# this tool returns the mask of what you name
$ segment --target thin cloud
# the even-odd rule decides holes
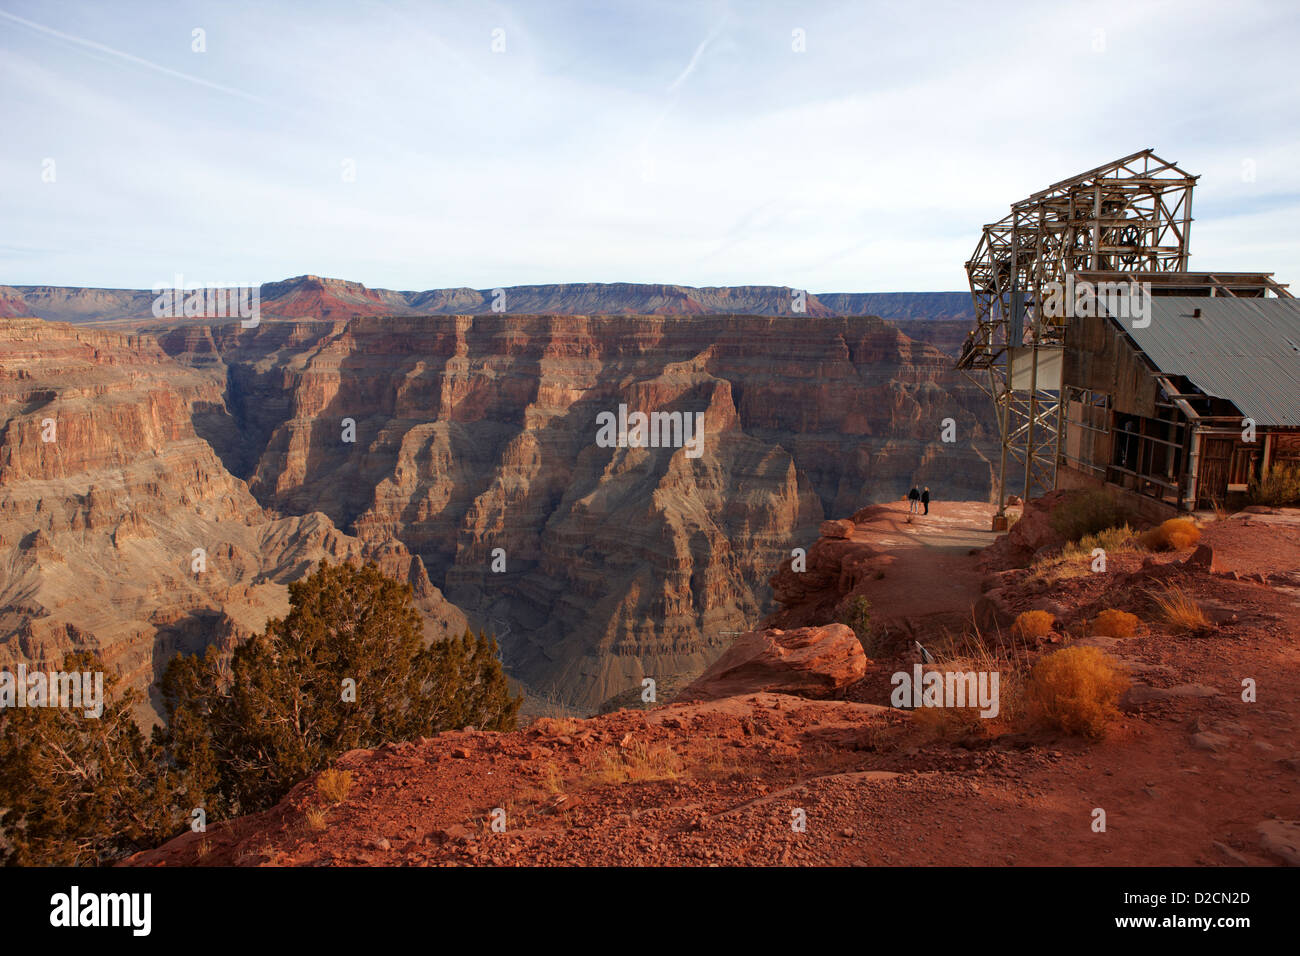
[[[220,84],[160,65],[128,53],[97,42],[62,32],[1,10],[0,17],[22,25],[28,28],[95,51],[108,54],[126,61],[175,78],[233,96],[261,104],[267,103],[262,98],[238,89]]]
[[[679,89],[694,72],[703,55],[707,49],[720,34],[726,18],[718,22],[710,32],[696,48],[689,62],[668,88],[668,93],[676,93]]]

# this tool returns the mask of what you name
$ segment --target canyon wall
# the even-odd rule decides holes
[[[474,622],[498,633],[508,668],[534,692],[586,709],[650,676],[660,679],[699,670],[769,609],[768,578],[793,547],[811,545],[822,518],[849,515],[865,504],[900,497],[914,481],[928,484],[939,498],[988,498],[994,425],[984,395],[951,368],[951,359],[875,318],[719,316],[498,316],[360,316],[345,320],[282,320],[243,330],[236,324],[178,326],[155,333],[163,350],[207,385],[193,404],[193,427],[265,509],[290,517],[319,511],[368,548],[397,544],[420,558],[430,577]],[[645,412],[703,413],[705,435],[698,458],[686,448],[598,446],[597,416],[622,406]],[[957,442],[940,441],[945,418],[955,420]]]
[[[267,512],[196,431],[208,409],[224,407],[225,383],[175,363],[150,336],[128,336],[30,319],[0,319],[0,667],[12,669],[17,663],[57,668],[68,650],[98,651],[107,669],[144,691],[176,650],[195,651],[213,643],[229,645],[263,629],[267,619],[288,610],[287,584],[309,572],[319,560],[375,560],[389,573],[411,582],[431,636],[464,629],[465,619],[430,582],[422,564],[397,541],[364,542],[340,531],[320,509],[304,508],[286,517]]]

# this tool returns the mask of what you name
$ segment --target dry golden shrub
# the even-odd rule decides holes
[[[619,784],[633,782],[648,782],[678,779],[682,772],[682,765],[679,756],[666,745],[651,745],[635,740],[626,748],[607,748],[600,756],[599,766],[589,775],[592,782]]]
[[[1152,596],[1160,617],[1174,633],[1199,633],[1210,629],[1211,623],[1194,600],[1181,589],[1175,586],[1168,586],[1161,595]]]
[[[1100,612],[1092,623],[1090,629],[1092,634],[1116,638],[1128,638],[1137,633],[1141,623],[1139,618],[1131,613],[1116,609],[1107,609]]]
[[[1160,525],[1145,532],[1138,539],[1140,545],[1150,551],[1161,551],[1182,550],[1192,547],[1199,541],[1201,533],[1199,528],[1191,518],[1170,518]]]
[[[932,707],[925,706],[912,709],[912,725],[927,738],[945,741],[961,740],[966,738],[987,736],[985,723],[977,707]]]
[[[319,775],[316,782],[316,788],[319,794],[332,805],[344,802],[347,798],[352,782],[352,775],[350,771],[341,771],[330,767]]]
[[[323,808],[313,806],[306,809],[304,816],[308,829],[315,832],[322,832],[327,829],[326,813]]]
[[[1024,639],[1031,639],[1048,636],[1055,626],[1055,618],[1048,612],[1037,609],[1020,613],[1011,628],[1013,636]]]
[[[1116,661],[1096,647],[1072,646],[1041,658],[1034,666],[1026,689],[1027,713],[1031,721],[1071,734],[1099,739],[1105,735],[1108,724],[1119,715],[1117,702],[1130,683]]]

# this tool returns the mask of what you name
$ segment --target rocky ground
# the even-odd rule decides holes
[[[1203,536],[1213,553],[1115,554],[1105,575],[1085,572],[1045,585],[1028,569],[979,567],[979,555],[936,553],[943,574],[997,593],[986,612],[992,617],[1050,603],[1059,619],[1053,634],[1016,649],[1026,662],[1075,641],[1100,645],[1126,666],[1133,682],[1109,735],[1098,743],[1012,725],[960,739],[939,735],[888,704],[889,674],[912,666],[916,652],[908,642],[887,642],[836,700],[813,700],[767,691],[613,713],[585,720],[542,720],[510,734],[459,732],[342,756],[336,767],[353,775],[346,798],[328,799],[316,781],[305,781],[272,810],[178,838],[129,862],[139,865],[784,865],[1261,865],[1300,862],[1296,822],[1300,815],[1300,654],[1295,623],[1300,589],[1300,514],[1277,511],[1208,522]],[[1158,623],[1150,605],[1153,588],[1179,585],[1203,607],[1215,626],[1199,635],[1174,635]],[[1148,623],[1136,636],[1122,640],[1091,635],[1087,624],[1103,606],[1130,609]],[[860,535],[855,524],[818,543],[855,574],[865,566],[842,543]],[[812,661],[803,644],[770,631],[760,639],[768,656]],[[932,646],[942,648],[947,637],[933,618],[918,620]],[[1255,681],[1257,700],[1243,701],[1243,680]],[[1095,810],[1105,810],[1106,832],[1094,832]],[[891,571],[861,577],[884,588]],[[926,534],[904,521],[892,534]],[[874,559],[887,552],[862,540]]]

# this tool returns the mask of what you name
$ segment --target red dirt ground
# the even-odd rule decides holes
[[[816,701],[766,694],[616,713],[581,721],[545,721],[507,734],[462,732],[345,755],[336,764],[354,775],[348,798],[330,807],[309,780],[272,810],[183,836],[127,862],[138,865],[779,865],[783,864],[960,865],[1269,865],[1285,861],[1262,844],[1256,826],[1272,819],[1300,819],[1300,646],[1296,624],[1300,590],[1284,583],[1268,586],[1177,566],[1188,552],[1144,560],[1142,554],[1114,555],[1105,575],[1083,574],[1047,587],[1025,577],[1008,591],[1016,608],[1051,602],[1061,631],[1043,652],[1088,633],[1084,622],[1104,607],[1122,607],[1154,621],[1150,594],[1168,583],[1183,587],[1219,624],[1201,636],[1173,636],[1156,623],[1125,641],[1090,637],[1127,666],[1138,689],[1127,711],[1100,744],[1033,731],[954,743],[932,738],[903,711],[886,708],[890,672],[912,666],[906,647],[875,667],[844,701]],[[898,543],[899,565],[880,583],[897,609],[919,614],[979,596],[979,578],[964,535],[982,533],[985,519],[932,505],[933,525],[900,525],[891,505],[858,528],[874,542],[888,535],[913,536]],[[1204,529],[1222,570],[1275,574],[1300,570],[1300,519],[1291,515],[1239,515]],[[657,766],[663,779],[616,780],[623,770]],[[304,811],[325,805],[324,829],[312,830]],[[493,832],[488,822],[494,807],[505,810],[505,832]],[[1242,680],[1257,682],[1258,702],[1242,701]],[[1106,811],[1106,832],[1092,832],[1095,807]],[[796,809],[807,815],[804,833],[791,828]]]

